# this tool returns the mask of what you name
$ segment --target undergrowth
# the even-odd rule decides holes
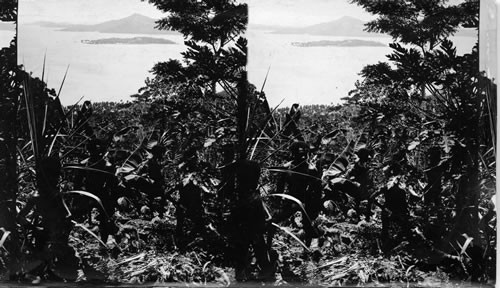
[[[324,233],[319,239],[313,241],[311,248],[307,251],[287,233],[278,233],[273,240],[273,249],[279,254],[275,285],[284,285],[292,283],[333,286],[340,285],[353,285],[391,283],[444,283],[449,281],[449,275],[439,270],[423,271],[419,269],[417,259],[408,253],[408,242],[403,242],[387,254],[382,253],[378,239],[382,224],[376,221],[366,222],[348,218],[339,222],[339,216],[331,216],[321,215],[316,222]],[[175,220],[168,216],[163,220],[156,217],[151,220],[137,219],[123,219],[119,225],[120,231],[115,238],[110,237],[106,249],[87,233],[78,228],[73,229],[71,243],[81,260],[103,274],[108,282],[137,284],[146,283],[164,283],[181,282],[199,285],[205,284],[228,285],[235,282],[234,271],[219,255],[213,255],[195,244],[186,249],[178,249],[174,239]],[[300,237],[304,233],[297,220],[285,228]],[[91,230],[93,226],[86,223]],[[82,280],[90,280],[84,276]]]

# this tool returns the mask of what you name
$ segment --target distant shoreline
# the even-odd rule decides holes
[[[387,45],[383,43],[377,41],[373,41],[354,39],[348,39],[346,40],[334,41],[328,40],[324,40],[305,42],[292,42],[291,45],[299,47],[326,47],[330,46],[341,47],[386,47]]]
[[[176,44],[175,42],[167,39],[150,37],[134,37],[132,38],[107,38],[92,40],[82,40],[80,41],[84,44],[92,44],[96,45],[105,44],[142,44],[140,45],[149,44]]]

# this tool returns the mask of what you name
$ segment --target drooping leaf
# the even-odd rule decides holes
[[[311,251],[310,250],[304,242],[300,240],[297,236],[290,231],[289,232],[288,228],[280,226],[277,224],[273,222],[272,225],[278,228],[282,231],[289,235],[305,248],[307,251]]]
[[[311,224],[312,222],[312,221],[305,209],[302,202],[298,199],[297,198],[287,194],[280,193],[276,193],[274,194],[269,194],[265,196],[268,197],[278,197],[295,202],[300,208],[302,211],[302,212]]]
[[[100,198],[93,194],[89,192],[80,190],[71,190],[69,191],[64,191],[63,194],[76,194],[85,196],[90,198],[94,200],[99,204],[102,209],[102,211],[106,216],[108,219],[109,217],[104,207]]]
[[[81,228],[88,233],[98,241],[103,247],[108,248],[106,244],[94,233],[90,230],[84,225],[77,222],[73,220],[72,219],[72,223],[77,227]]]

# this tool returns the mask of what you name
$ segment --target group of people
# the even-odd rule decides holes
[[[365,147],[355,150],[355,160],[351,167],[332,181],[323,177],[323,167],[327,167],[333,163],[323,160],[312,163],[310,146],[302,141],[296,141],[290,145],[290,160],[280,169],[274,194],[286,194],[301,202],[288,199],[281,201],[276,209],[267,210],[260,193],[257,188],[261,168],[258,163],[246,160],[241,161],[236,168],[238,186],[237,191],[240,201],[235,208],[235,218],[239,235],[236,240],[238,250],[236,254],[240,259],[236,268],[237,279],[246,279],[248,271],[245,267],[249,246],[253,247],[254,254],[261,269],[260,278],[265,279],[274,273],[276,254],[272,249],[272,240],[276,229],[270,222],[280,223],[288,219],[298,211],[303,211],[301,226],[304,232],[304,241],[306,246],[310,247],[313,237],[321,240],[322,230],[315,224],[315,220],[325,207],[325,202],[332,201],[339,207],[339,212],[356,219],[364,215],[366,221],[370,221],[373,204],[377,204],[382,209],[382,234],[383,250],[388,251],[399,240],[406,236],[408,231],[408,207],[406,192],[399,185],[385,186],[376,191],[371,183],[369,162],[374,152]],[[396,164],[392,164],[386,173],[388,178],[397,175]],[[377,198],[380,194],[385,198],[383,204],[378,203]]]
[[[314,225],[314,221],[324,208],[325,201],[334,201],[343,214],[348,214],[351,202],[358,217],[364,214],[366,221],[370,220],[372,203],[379,194],[386,198],[382,207],[383,237],[389,238],[389,229],[393,223],[403,227],[407,224],[408,214],[405,191],[396,185],[375,191],[371,186],[369,161],[374,152],[367,148],[362,148],[355,151],[355,160],[351,168],[335,181],[324,181],[323,168],[333,163],[311,163],[311,153],[309,145],[303,141],[294,141],[289,147],[291,161],[284,165],[279,173],[274,194],[285,194],[291,196],[301,202],[302,206],[295,202],[286,200],[282,201],[277,209],[268,209],[261,196],[259,185],[262,167],[258,162],[247,160],[238,160],[231,164],[232,177],[234,182],[234,198],[229,223],[232,228],[229,234],[231,254],[234,258],[236,278],[243,281],[250,278],[249,261],[252,250],[260,269],[259,278],[264,279],[272,278],[276,269],[277,254],[271,248],[276,227],[270,224],[284,221],[303,208],[302,225],[305,236],[305,245],[310,246],[313,238],[318,238],[321,234],[320,229]],[[139,211],[145,215],[152,209],[162,218],[167,199],[175,204],[177,221],[176,236],[182,238],[186,232],[185,221],[192,223],[192,230],[199,235],[203,233],[205,223],[203,217],[204,213],[201,188],[191,181],[182,181],[172,189],[168,190],[163,172],[165,147],[158,145],[150,149],[151,158],[134,172],[137,176],[124,187],[119,181],[116,165],[106,157],[107,149],[105,141],[94,138],[87,122],[92,109],[86,102],[78,118],[77,124],[84,129],[84,133],[93,137],[86,145],[87,158],[79,164],[85,169],[77,170],[72,179],[73,189],[86,191],[100,198],[100,206],[92,199],[75,201],[70,208],[80,210],[81,214],[74,211],[72,217],[88,215],[88,220],[93,221],[90,212],[96,206],[99,210],[97,218],[101,241],[106,243],[109,236],[119,231],[111,216],[119,209],[129,206],[131,202],[122,199],[136,197],[139,191],[146,197],[140,201],[145,204]],[[44,256],[44,269],[52,270],[57,261],[57,251],[65,251],[72,226],[70,212],[63,202],[57,186],[61,172],[60,160],[55,157],[50,157],[41,162],[39,169],[41,182],[39,194],[24,210],[34,209],[38,211],[46,224],[47,237],[39,241],[38,245]],[[171,197],[172,190],[180,192],[177,201]],[[43,208],[50,203],[56,208],[48,210]],[[360,204],[367,201],[363,212]]]

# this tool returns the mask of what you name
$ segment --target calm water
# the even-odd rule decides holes
[[[387,45],[391,42],[391,38],[387,37],[358,38],[354,37],[338,37],[299,35],[284,35],[259,33],[250,31],[247,36],[249,40],[249,78],[260,90],[267,71],[270,65],[270,72],[264,89],[271,105],[277,105],[281,100],[285,99],[282,105],[287,106],[294,103],[309,104],[320,104],[341,103],[340,99],[348,95],[349,91],[355,88],[355,82],[360,79],[359,73],[364,66],[386,60],[386,55],[391,53],[390,47],[300,47],[292,46],[291,42],[304,42],[322,40],[332,40],[359,39],[380,42]],[[457,53],[465,53],[470,51],[475,42],[475,38],[463,37],[455,37],[453,41],[457,44]]]
[[[297,102],[304,104],[310,104],[319,103],[323,104],[338,103],[341,98],[347,95],[347,91],[354,89],[354,84],[358,77],[357,75],[364,66],[382,61],[390,51],[389,47],[300,47],[292,46],[291,42],[303,42],[319,40],[342,40],[348,37],[336,37],[297,35],[286,35],[253,33],[249,32],[249,79],[260,88],[263,82],[268,68],[270,67],[269,75],[264,89],[272,105],[277,104],[284,98],[283,106]],[[373,40],[388,44],[389,38],[369,38],[363,40]]]
[[[70,65],[68,75],[61,93],[62,104],[72,104],[82,97],[94,101],[113,101],[126,100],[142,86],[146,77],[151,76],[148,72],[155,63],[171,58],[180,59],[182,51],[186,50],[181,36],[166,35],[162,36],[157,35],[153,36],[172,40],[179,44],[173,45],[94,45],[82,44],[81,40],[88,40],[115,37],[125,38],[144,35],[118,34],[104,34],[92,32],[64,32],[28,25],[21,25],[19,33],[19,62],[24,64],[27,71],[32,71],[35,76],[41,76],[44,56],[47,55],[45,76],[50,86],[58,90],[68,65]],[[246,35],[249,41],[249,59],[248,68],[250,81],[260,89],[269,66],[271,67],[265,90],[271,105],[277,105],[283,98],[285,106],[297,102],[304,104],[320,104],[339,103],[341,98],[354,88],[355,81],[359,79],[358,73],[366,65],[385,60],[385,55],[390,53],[390,47],[293,47],[290,42],[302,42],[318,40],[343,40],[347,37],[337,37],[269,34],[262,31],[249,31]],[[471,38],[457,37],[458,52],[462,53],[471,48],[475,40]],[[388,37],[362,38],[377,41],[387,44],[391,41]]]
[[[61,94],[61,101],[65,104],[73,104],[83,96],[87,99],[94,101],[116,101],[129,99],[129,95],[136,93],[139,88],[144,86],[144,80],[150,75],[149,71],[155,63],[173,58],[181,58],[180,52],[186,50],[181,36],[153,36],[172,40],[178,44],[172,45],[161,45],[157,44],[143,45],[97,45],[83,44],[80,40],[90,40],[115,37],[128,38],[145,35],[121,34],[104,34],[92,32],[64,32],[28,25],[20,26],[19,38],[18,61],[25,66],[27,71],[32,71],[35,76],[42,76],[44,54],[46,54],[45,76],[50,87],[59,88],[68,65],[70,66]]]

